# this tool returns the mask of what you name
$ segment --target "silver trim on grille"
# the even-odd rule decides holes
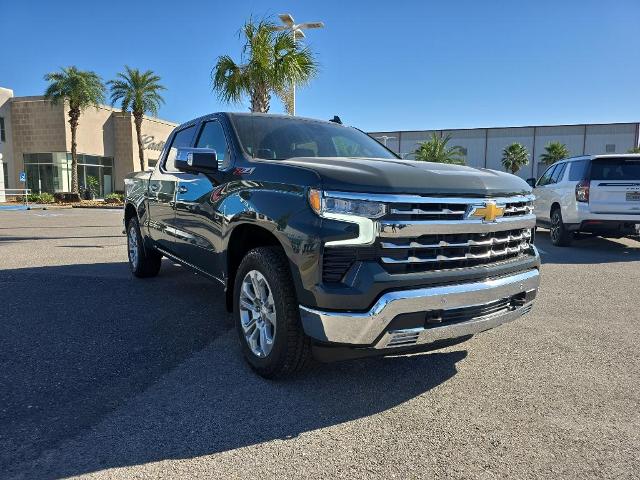
[[[531,232],[525,229],[521,235],[508,235],[505,237],[492,237],[486,240],[479,241],[477,240],[470,240],[466,242],[448,242],[443,240],[433,244],[423,244],[415,241],[411,241],[408,243],[403,243],[381,242],[381,247],[385,249],[408,249],[425,248],[456,247],[479,246],[485,246],[496,245],[531,238]]]
[[[481,219],[473,220],[412,220],[405,220],[399,221],[382,219],[380,222],[380,231],[379,236],[385,238],[419,237],[423,235],[436,234],[481,233],[485,233],[528,228],[532,228],[535,226],[536,218],[532,213],[528,215],[501,217],[492,222],[485,222]]]
[[[515,247],[506,247],[505,249],[496,251],[492,250],[480,254],[466,253],[460,256],[454,256],[438,255],[433,258],[423,258],[415,256],[411,256],[401,259],[396,259],[388,257],[381,257],[381,261],[386,264],[404,264],[427,263],[458,261],[470,259],[483,259],[503,256],[514,253],[519,253],[530,249],[530,243],[523,243]]]
[[[410,215],[463,215],[466,213],[466,209],[464,210],[453,210],[446,208],[439,210],[425,210],[416,208],[408,210],[393,208],[390,210],[391,214]]]

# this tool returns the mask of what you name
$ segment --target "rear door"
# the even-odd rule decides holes
[[[191,146],[196,129],[194,124],[176,132],[170,140],[170,145],[165,156],[154,170],[150,179],[147,197],[149,212],[149,232],[151,237],[159,247],[171,253],[176,252],[175,201],[179,173],[175,167],[175,159],[178,148]]]
[[[597,157],[592,160],[589,172],[590,185],[589,198],[589,205],[592,213],[611,214],[640,214],[640,157]]]

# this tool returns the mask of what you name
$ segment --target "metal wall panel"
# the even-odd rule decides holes
[[[478,168],[483,168],[485,165],[485,153],[486,131],[485,129],[473,129],[471,130],[447,130],[443,131],[443,136],[451,135],[450,146],[459,146],[467,150],[467,153],[465,159],[467,165]]]
[[[400,152],[403,157],[406,154],[413,153],[417,148],[419,143],[429,140],[434,130],[428,130],[426,131],[407,131],[401,133]],[[439,133],[438,130],[434,132]]]
[[[585,125],[573,125],[571,126],[560,126],[536,127],[535,152],[535,169],[532,176],[539,177],[544,171],[546,167],[540,160],[540,156],[545,152],[545,148],[549,143],[558,141],[564,144],[568,147],[571,156],[583,155],[584,135]]]
[[[629,124],[601,125],[587,125],[587,133],[585,145],[585,154],[591,154],[618,153],[627,153],[628,150],[634,147],[636,132],[636,123]],[[616,149],[612,152],[606,152],[606,145],[614,145]]]
[[[502,165],[502,153],[505,147],[513,143],[519,143],[523,144],[529,153],[530,157],[529,164],[523,167],[518,173],[519,176],[525,179],[533,176],[532,169],[531,155],[533,147],[533,127],[517,127],[513,128],[488,129],[487,148],[487,168],[489,168],[501,171],[505,171]]]

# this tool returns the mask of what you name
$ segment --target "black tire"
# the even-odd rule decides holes
[[[570,246],[573,240],[573,233],[568,230],[563,222],[560,208],[554,208],[551,213],[550,237],[553,245],[561,247],[565,247]]]
[[[234,321],[244,356],[251,368],[261,376],[268,379],[283,378],[305,369],[309,365],[311,358],[311,341],[304,333],[301,324],[297,299],[287,259],[282,249],[275,247],[261,247],[249,251],[243,259],[237,271],[234,283]],[[255,329],[246,331],[256,332],[258,322],[247,320],[248,310],[244,307],[241,318],[240,300],[242,287],[245,277],[250,280],[249,273],[257,271],[263,276],[261,280],[266,280],[266,293],[270,292],[272,301],[271,308],[275,310],[275,325],[272,330],[272,341],[269,347],[270,351],[260,356],[252,350],[243,327],[243,318],[250,324],[256,324]],[[268,308],[266,300],[263,305]],[[255,295],[255,289],[251,288]],[[259,337],[261,343],[263,337]]]
[[[144,278],[156,276],[160,270],[162,255],[155,250],[145,247],[141,234],[138,221],[136,217],[132,217],[127,224],[127,249],[129,262],[129,266],[133,275],[140,278]],[[135,239],[135,244],[132,240]]]

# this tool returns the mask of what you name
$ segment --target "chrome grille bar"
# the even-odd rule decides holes
[[[415,256],[410,256],[406,258],[397,259],[388,257],[382,257],[381,261],[386,264],[407,264],[424,263],[447,262],[459,261],[471,259],[488,259],[496,257],[499,257],[528,250],[530,247],[530,243],[523,243],[515,247],[507,247],[502,250],[490,250],[486,252],[478,254],[470,253],[466,253],[460,256],[454,256],[438,255],[433,258],[423,258]]]
[[[525,229],[520,235],[508,235],[505,237],[494,237],[480,241],[471,239],[465,242],[449,242],[442,240],[434,244],[423,244],[415,241],[411,241],[408,243],[401,243],[381,242],[381,247],[385,249],[414,249],[425,248],[458,247],[481,246],[485,246],[496,245],[506,243],[513,241],[517,241],[531,238],[531,232]]]
[[[536,215],[530,214],[529,215],[513,216],[499,218],[493,222],[485,222],[481,219],[467,220],[456,220],[452,221],[442,220],[381,220],[380,225],[379,236],[385,238],[397,238],[408,237],[415,238],[423,235],[436,234],[481,233],[486,233],[527,228],[534,228]]]
[[[464,215],[466,211],[465,209],[461,210],[453,210],[445,208],[438,210],[426,210],[417,208],[405,210],[404,209],[392,208],[391,211],[392,214],[409,215]]]

